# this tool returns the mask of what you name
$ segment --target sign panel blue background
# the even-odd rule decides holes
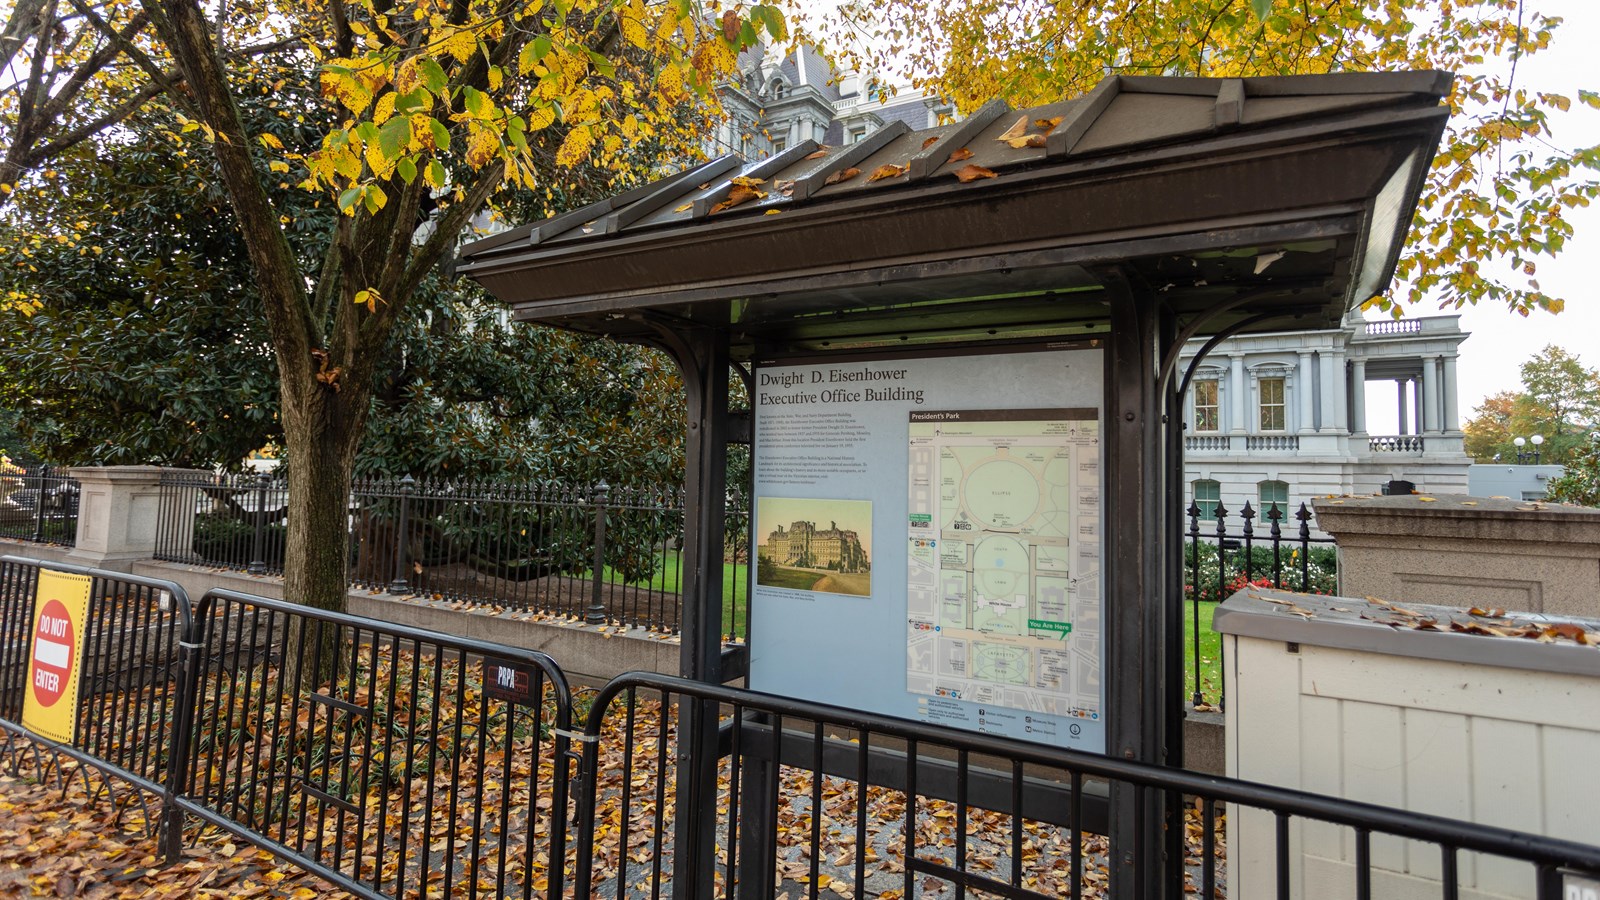
[[[907,689],[907,619],[909,414],[916,410],[1101,408],[1104,353],[1096,347],[848,361],[782,361],[759,366],[754,374],[754,511],[765,498],[871,501],[869,596],[760,586],[752,565],[750,637],[751,688],[830,704],[1098,752],[1104,749],[1104,719],[1045,717],[1048,727],[1029,728],[1038,713],[990,709],[977,703],[910,693]],[[757,520],[753,540],[758,546],[774,524]]]

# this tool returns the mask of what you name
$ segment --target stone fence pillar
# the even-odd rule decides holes
[[[76,547],[67,556],[71,562],[118,571],[129,571],[133,562],[151,559],[156,546],[160,516],[160,479],[163,471],[187,472],[191,470],[170,470],[157,466],[74,467],[67,472],[80,483]],[[174,527],[192,529],[193,509],[174,519]]]
[[[1537,502],[1437,494],[1319,499],[1313,501],[1318,526],[1333,537],[1338,547],[1340,595],[1396,601],[1600,618],[1600,509],[1569,507]]]

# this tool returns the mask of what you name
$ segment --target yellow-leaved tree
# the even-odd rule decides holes
[[[1525,315],[1536,309],[1559,312],[1564,301],[1542,291],[1537,280],[1537,259],[1559,254],[1573,231],[1566,211],[1589,203],[1599,191],[1600,147],[1564,146],[1552,131],[1552,115],[1577,103],[1600,109],[1600,95],[1583,89],[1576,98],[1540,89],[1518,74],[1518,61],[1548,48],[1562,21],[1521,0],[1107,0],[1093,4],[1052,0],[972,0],[948,5],[911,0],[846,0],[833,15],[807,23],[819,38],[839,49],[844,60],[889,82],[902,81],[951,99],[965,113],[998,96],[1020,107],[1084,93],[1109,74],[1232,77],[1410,69],[1447,69],[1458,76],[1448,101],[1454,113],[1426,186],[1398,272],[1404,300],[1414,303],[1428,296],[1455,307],[1484,300],[1500,302]],[[1399,313],[1390,297],[1375,300]]]
[[[540,190],[576,169],[620,171],[639,157],[624,150],[647,140],[688,153],[699,141],[694,124],[710,114],[715,85],[732,71],[737,53],[762,30],[781,38],[785,21],[775,8],[759,5],[711,17],[686,0],[647,4],[640,0],[262,0],[202,4],[196,0],[148,0],[142,5],[164,58],[182,79],[169,97],[183,117],[176,138],[206,146],[245,240],[278,370],[285,446],[291,467],[284,579],[287,597],[318,608],[342,609],[346,587],[347,496],[372,394],[373,376],[397,319],[425,278],[455,249],[458,238],[503,188]],[[238,109],[242,91],[272,91],[272,72],[239,64],[229,47],[289,42],[272,64],[317,71],[332,127],[296,129],[305,145],[248,129]],[[282,181],[317,193],[340,211],[316,254],[298,253],[289,236],[297,221],[272,200]]]

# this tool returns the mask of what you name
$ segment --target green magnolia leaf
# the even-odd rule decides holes
[[[363,188],[357,187],[345,190],[339,196],[338,201],[338,205],[341,211],[349,212],[361,198]]]
[[[407,184],[413,183],[417,175],[417,168],[415,162],[409,157],[403,157],[396,162],[396,170]]]
[[[1272,0],[1251,0],[1251,7],[1257,19],[1263,21],[1269,16],[1272,8]]]

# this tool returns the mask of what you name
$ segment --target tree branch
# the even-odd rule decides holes
[[[4,29],[0,31],[0,72],[9,69],[12,61],[27,41],[30,33],[44,11],[46,0],[18,0],[6,22]]]
[[[310,352],[321,347],[321,329],[312,317],[306,286],[294,253],[280,225],[277,214],[255,168],[251,146],[226,73],[212,43],[209,24],[194,0],[146,0],[145,8],[188,83],[204,121],[214,130],[213,152],[258,280],[257,287],[278,360],[285,400],[308,400],[320,386],[315,379],[317,368]]]

